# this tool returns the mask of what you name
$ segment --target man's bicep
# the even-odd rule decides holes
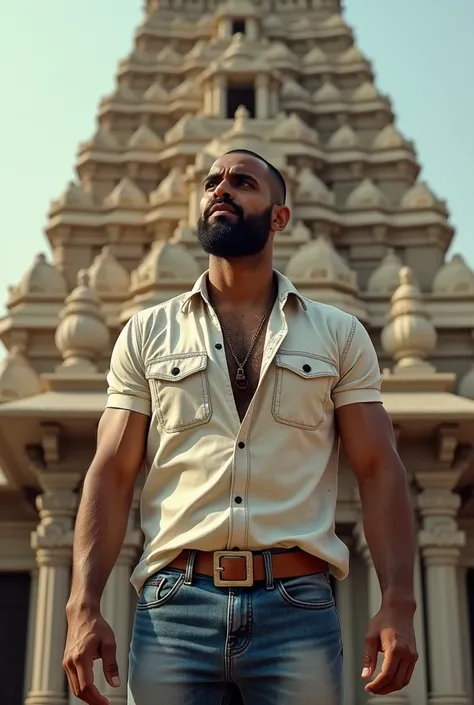
[[[381,402],[369,402],[344,405],[336,410],[337,429],[346,457],[351,468],[359,480],[362,480],[373,471],[389,460],[396,452],[396,445],[392,422]]]
[[[140,471],[145,456],[150,418],[144,414],[124,409],[106,408],[98,424],[97,449],[91,468],[94,468],[100,472],[109,469],[117,475],[117,480],[133,484]]]

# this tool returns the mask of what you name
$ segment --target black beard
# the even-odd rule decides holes
[[[197,239],[205,252],[216,257],[224,259],[248,257],[256,255],[263,251],[269,239],[271,225],[272,205],[259,215],[245,216],[241,208],[228,201],[222,201],[235,209],[237,219],[230,220],[224,216],[219,216],[210,223],[207,211],[199,218],[197,226]]]

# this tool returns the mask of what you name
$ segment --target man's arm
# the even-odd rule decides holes
[[[108,378],[108,405],[99,423],[96,454],[84,480],[82,497],[76,520],[73,553],[73,572],[71,592],[66,609],[68,625],[68,632],[63,662],[72,690],[77,697],[90,705],[108,705],[107,699],[102,696],[94,685],[93,661],[102,658],[104,675],[111,686],[120,686],[115,639],[112,629],[103,618],[100,611],[102,593],[122,547],[133,496],[134,487],[144,459],[151,407],[149,386],[145,377],[141,352],[141,337],[136,318],[132,318],[122,331],[113,350]]]
[[[407,685],[411,679],[417,658],[413,622],[416,607],[413,582],[415,550],[415,530],[406,472],[398,455],[391,421],[382,404],[380,371],[377,356],[369,336],[361,324],[354,320],[341,356],[340,378],[333,391],[338,431],[349,464],[357,480],[361,500],[364,532],[381,588],[382,596],[381,609],[370,622],[366,637],[366,649],[362,676],[370,679],[376,668],[378,652],[383,650],[384,658],[381,672],[365,689],[374,694],[385,695],[399,690]]]
[[[415,552],[414,521],[405,470],[396,449],[392,423],[381,403],[358,403],[340,407],[337,412],[337,424],[343,447],[350,466],[358,482],[362,507],[364,532],[381,587],[383,603],[414,605],[413,575]]]
[[[72,585],[67,611],[72,612],[83,609],[99,610],[101,597],[108,578],[122,548],[136,480],[142,465],[146,442],[149,418],[143,414],[121,409],[108,408],[104,413],[99,423],[97,448],[95,456],[85,478],[82,496],[75,524]]]

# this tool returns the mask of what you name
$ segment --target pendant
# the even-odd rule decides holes
[[[236,386],[240,389],[246,389],[248,385],[248,383],[243,367],[238,367],[235,379],[235,382]]]

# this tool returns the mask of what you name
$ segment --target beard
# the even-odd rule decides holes
[[[263,251],[269,239],[271,228],[272,206],[270,206],[258,215],[245,215],[242,208],[229,200],[221,201],[221,203],[231,206],[235,211],[237,218],[230,219],[225,216],[219,216],[209,223],[209,210],[217,203],[213,203],[198,220],[197,229],[197,238],[203,250],[210,255],[223,259],[249,257],[256,255]]]

